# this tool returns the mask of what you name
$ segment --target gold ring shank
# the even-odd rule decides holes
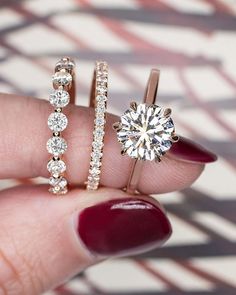
[[[158,87],[160,72],[158,69],[152,69],[148,80],[146,90],[144,96],[143,102],[149,105],[154,104],[155,104]],[[132,162],[131,169],[126,189],[127,194],[135,194],[137,190],[138,185],[142,170],[143,166],[143,161],[136,159],[132,159]]]

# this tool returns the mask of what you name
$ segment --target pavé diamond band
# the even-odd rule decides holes
[[[75,99],[75,87],[74,70],[75,64],[69,57],[64,57],[56,64],[55,68],[55,72],[52,79],[54,90],[50,95],[49,100],[50,104],[54,107],[54,112],[49,115],[48,120],[48,125],[49,129],[53,132],[53,136],[47,141],[47,150],[52,156],[47,165],[47,168],[50,174],[49,182],[50,186],[49,191],[54,194],[65,194],[67,191],[67,181],[63,174],[66,170],[66,165],[62,158],[63,155],[67,149],[67,143],[63,137],[62,139],[61,133],[67,127],[68,121],[66,115],[62,113],[62,109],[67,106],[69,102],[74,103]]]
[[[174,124],[170,116],[172,111],[169,108],[165,109],[159,106],[155,105],[160,73],[159,70],[153,69],[150,74],[145,94],[143,103],[130,102],[130,107],[121,117],[119,122],[115,123],[113,126],[117,133],[117,137],[122,146],[121,154],[130,156],[133,160],[130,174],[126,190],[130,194],[135,194],[137,191],[138,185],[143,165],[143,161],[149,160],[159,162],[161,158],[171,147],[173,143],[178,140],[178,136],[176,136]]]
[[[108,80],[108,64],[103,61],[99,61],[95,63],[95,68],[92,83],[90,98],[90,107],[95,107],[95,115],[93,137],[92,148],[90,164],[89,173],[87,183],[87,190],[96,190],[99,186],[101,170],[103,152],[106,117],[107,100]]]

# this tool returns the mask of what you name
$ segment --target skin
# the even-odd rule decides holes
[[[130,159],[120,155],[120,146],[116,139],[115,132],[111,129],[112,124],[118,120],[116,116],[108,114],[101,182],[103,188],[91,193],[79,188],[74,188],[65,197],[57,198],[47,192],[48,186],[42,185],[32,185],[16,187],[0,191],[0,294],[39,294],[58,285],[70,277],[91,265],[98,263],[101,259],[91,254],[84,248],[76,234],[75,227],[75,221],[81,211],[91,205],[108,200],[128,197],[121,189],[125,187],[129,173]],[[34,177],[40,176],[48,177],[46,166],[49,156],[44,145],[51,135],[46,123],[48,116],[52,111],[51,106],[46,101],[28,97],[21,97],[14,95],[0,94],[0,132],[1,136],[0,147],[0,179]],[[68,141],[68,148],[65,158],[68,169],[67,178],[72,184],[82,186],[86,180],[89,165],[92,136],[94,113],[92,109],[73,106],[69,106],[64,110],[69,120],[68,128],[63,132],[63,137]],[[183,189],[191,185],[199,176],[204,168],[203,164],[186,162],[166,156],[160,163],[150,162],[145,163],[138,189],[144,194],[138,198],[151,199],[148,195],[168,192]],[[26,226],[24,220],[28,221]]]

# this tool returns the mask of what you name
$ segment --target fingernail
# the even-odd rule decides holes
[[[170,223],[161,207],[156,201],[152,202],[145,201],[141,199],[131,198],[124,199],[111,200],[85,209],[80,213],[78,221],[78,234],[83,243],[90,252],[107,257],[112,256],[137,254],[138,253],[143,252],[161,245],[170,237],[172,231]]]
[[[217,156],[213,153],[203,147],[188,139],[183,137],[180,137],[179,141],[173,144],[169,152],[174,156],[179,159],[192,162],[205,163],[209,163],[213,162],[217,160]]]

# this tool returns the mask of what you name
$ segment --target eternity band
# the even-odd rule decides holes
[[[106,118],[107,99],[108,81],[108,64],[104,61],[96,61],[93,77],[90,98],[90,107],[95,108],[95,115],[93,137],[92,148],[90,164],[89,173],[87,183],[87,190],[96,190],[99,186],[101,170],[102,162],[103,151],[105,130]]]
[[[66,169],[66,165],[62,158],[67,149],[67,144],[66,140],[62,137],[61,133],[65,130],[68,124],[68,120],[66,116],[62,111],[70,102],[75,103],[75,86],[74,71],[75,63],[69,57],[64,57],[56,64],[55,68],[55,72],[52,79],[54,90],[50,95],[49,100],[50,104],[54,107],[54,112],[51,113],[48,118],[48,125],[49,129],[53,132],[53,136],[47,141],[47,150],[52,156],[47,165],[47,168],[50,174],[49,182],[50,186],[49,191],[54,194],[58,194],[58,195],[67,193],[67,181],[64,175]]]
[[[156,69],[153,69],[150,74],[144,96],[143,103],[145,103],[148,105],[153,105],[155,104],[158,87],[160,74],[160,71]],[[137,159],[133,159],[132,162],[131,169],[127,185],[126,192],[129,194],[135,194],[137,189],[142,170],[142,169],[144,162]]]

